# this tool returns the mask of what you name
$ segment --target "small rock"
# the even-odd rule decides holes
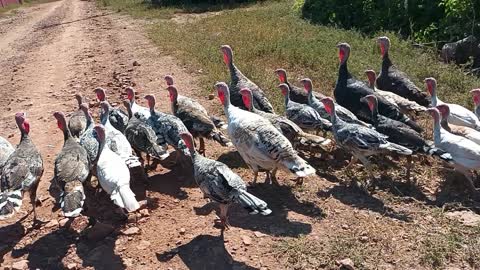
[[[131,227],[121,232],[125,235],[132,235],[137,234],[141,231],[140,230],[138,227]]]
[[[185,234],[186,230],[185,228],[180,228],[180,234],[183,235]]]
[[[349,229],[349,226],[345,224],[344,224],[340,227],[343,227],[341,228],[346,230]]]
[[[29,261],[27,260],[19,260],[21,261],[14,262],[12,265],[11,269],[14,270],[21,270],[28,269],[28,265]]]
[[[246,236],[242,236],[242,240],[245,245],[248,246],[252,244],[252,241],[250,237]]]
[[[340,269],[349,270],[355,270],[353,261],[349,258],[348,258],[341,260],[335,262],[339,265],[340,265]]]
[[[254,234],[257,238],[265,237],[267,235],[260,232],[256,231],[255,231]]]
[[[125,267],[129,267],[133,266],[133,260],[130,258],[124,258],[122,262]]]
[[[139,241],[141,242],[137,244],[137,249],[142,250],[143,250],[149,247],[152,244],[148,241],[142,240],[143,241]]]
[[[366,236],[361,236],[360,239],[360,241],[364,243],[367,242],[368,242],[369,238]]]
[[[64,218],[59,221],[59,226],[63,227],[64,226],[66,225],[69,220],[68,218]]]
[[[141,66],[141,64],[137,61],[136,60],[133,62],[133,66]]]
[[[141,209],[139,212],[141,215],[145,217],[150,216],[149,211],[148,209]]]
[[[215,95],[213,94],[209,94],[208,97],[209,100],[213,100],[215,97]]]
[[[85,216],[77,216],[72,222],[69,228],[69,230],[77,234],[81,232],[87,228],[89,223],[88,218]]]
[[[176,203],[179,203],[181,201],[178,199],[174,199],[175,204]]]
[[[182,243],[182,241],[181,240],[177,240],[175,244],[177,245],[181,245]]]
[[[77,269],[77,264],[75,263],[71,263],[67,264],[66,268],[69,270],[73,270]]]
[[[59,225],[59,222],[55,219],[52,220],[45,225],[45,228],[51,228]]]

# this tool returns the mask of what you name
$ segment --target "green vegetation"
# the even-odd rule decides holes
[[[301,12],[304,17],[316,23],[339,26],[348,29],[357,29],[366,33],[373,33],[380,30],[388,30],[397,32],[407,37],[411,37],[420,41],[455,41],[472,34],[480,35],[480,27],[476,18],[480,17],[480,2],[473,0],[429,0],[411,1],[399,0],[383,1],[361,0],[306,0]]]
[[[54,0],[24,0],[23,3],[23,5],[19,4],[10,4],[6,6],[3,8],[0,7],[0,15],[5,14],[9,11],[11,11],[21,7],[26,7],[30,6],[34,4],[37,4],[51,2],[56,1]]]
[[[276,68],[283,67],[289,72],[290,81],[295,82],[302,77],[311,77],[316,89],[331,95],[337,76],[338,62],[336,44],[342,41],[350,42],[352,50],[349,66],[351,72],[360,78],[364,78],[363,71],[369,68],[379,69],[381,61],[375,38],[363,36],[358,32],[313,25],[300,18],[292,9],[294,1],[273,1],[251,5],[247,8],[242,8],[198,15],[190,15],[186,21],[181,18],[186,17],[176,8],[162,9],[152,8],[140,0],[101,0],[104,5],[110,5],[114,8],[127,11],[135,16],[152,19],[176,17],[176,20],[163,20],[154,23],[149,32],[151,37],[165,53],[173,54],[186,63],[193,72],[202,69],[202,86],[206,93],[211,91],[215,81],[230,79],[218,48],[223,44],[230,44],[234,50],[236,64],[243,72],[265,89],[269,97],[275,104],[277,110],[282,111],[282,98],[277,89],[278,81],[273,72]],[[387,34],[392,40],[391,56],[395,64],[412,77],[419,87],[423,88],[423,78],[431,76],[437,78],[439,85],[439,96],[444,100],[455,102],[471,107],[472,103],[468,91],[480,85],[480,80],[464,74],[460,68],[440,63],[434,52],[412,48],[409,42],[401,40],[392,33],[378,33],[373,37]]]

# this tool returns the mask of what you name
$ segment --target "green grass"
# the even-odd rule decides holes
[[[458,103],[471,107],[472,103],[468,91],[480,85],[479,79],[466,75],[460,68],[440,63],[435,53],[413,48],[408,41],[403,41],[391,33],[380,33],[371,37],[366,37],[357,32],[313,25],[301,19],[293,9],[294,1],[270,1],[243,8],[226,10],[221,13],[180,24],[172,20],[162,20],[154,24],[149,32],[151,37],[165,52],[173,54],[183,61],[194,70],[203,69],[202,88],[210,92],[215,81],[229,79],[228,74],[221,57],[219,46],[226,43],[233,47],[237,66],[248,76],[265,90],[278,110],[282,107],[281,96],[276,87],[278,83],[273,72],[276,68],[283,67],[288,71],[292,82],[302,77],[310,77],[318,90],[330,94],[333,89],[337,76],[338,63],[336,46],[337,42],[349,42],[352,48],[349,66],[351,72],[360,78],[364,78],[363,71],[371,67],[379,71],[381,61],[374,37],[385,34],[392,39],[391,56],[395,64],[412,77],[419,87],[423,88],[423,78],[431,76],[437,78],[439,85],[439,96],[445,101]],[[174,16],[178,9],[156,9],[138,0],[100,0],[106,4],[144,18],[168,18]]]

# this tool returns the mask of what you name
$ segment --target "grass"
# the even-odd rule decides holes
[[[363,71],[369,68],[379,69],[381,60],[374,37],[386,34],[392,39],[391,55],[395,64],[412,77],[416,84],[423,89],[423,78],[431,76],[437,78],[439,86],[439,95],[443,100],[471,107],[472,103],[468,91],[480,85],[480,80],[466,74],[458,67],[441,64],[433,52],[427,50],[413,49],[408,41],[403,41],[391,33],[379,33],[371,38],[354,31],[348,31],[313,25],[301,19],[292,8],[293,1],[271,1],[251,5],[247,8],[226,10],[219,14],[207,16],[180,24],[172,20],[163,20],[153,25],[149,32],[151,37],[160,48],[186,62],[194,70],[203,69],[202,87],[206,92],[210,92],[215,81],[229,79],[219,51],[219,45],[228,44],[233,47],[237,66],[264,89],[278,110],[282,111],[281,95],[277,89],[278,82],[273,72],[277,68],[282,67],[287,70],[293,82],[302,77],[309,77],[313,80],[315,88],[329,95],[332,91],[337,77],[338,62],[335,44],[345,41],[350,43],[352,50],[349,66],[351,72],[360,78],[364,78]],[[144,18],[169,18],[182,11],[174,8],[159,9],[153,8],[139,0],[100,0],[106,4]]]

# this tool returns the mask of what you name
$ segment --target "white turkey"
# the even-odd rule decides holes
[[[133,168],[141,166],[141,164],[136,156],[132,155],[132,148],[130,144],[124,134],[112,126],[110,122],[109,111],[111,107],[107,101],[102,101],[100,104],[102,111],[100,118],[101,122],[105,129],[107,137],[106,136],[108,148],[114,152],[119,155],[128,167],[129,168]]]
[[[54,117],[56,118],[58,127],[62,131],[64,139],[64,144],[62,149],[55,159],[54,176],[55,185],[61,190],[60,199],[60,205],[64,216],[69,217],[75,217],[79,215],[83,209],[83,205],[86,197],[85,194],[83,184],[89,175],[90,171],[90,164],[86,150],[74,139],[67,125],[65,117],[62,112],[55,112]]]
[[[110,199],[119,207],[129,212],[137,210],[140,206],[133,193],[130,187],[130,172],[123,159],[107,147],[105,147],[106,143],[106,131],[103,125],[96,125],[94,129],[99,146],[97,159],[93,162],[96,164],[96,174],[101,187],[106,193],[110,195]]]
[[[9,156],[13,153],[15,149],[11,144],[11,143],[4,138],[2,137],[0,137],[0,172],[1,172]]]
[[[128,115],[122,110],[118,108],[114,107],[111,106],[110,103],[107,103],[109,107],[109,118],[110,122],[113,127],[123,133],[128,122]],[[99,87],[94,90],[96,94],[97,98],[100,102],[107,101],[106,92],[103,88]]]
[[[30,197],[30,201],[33,207],[34,219],[34,223],[38,222],[36,210],[36,193],[39,182],[44,170],[42,157],[29,136],[30,128],[29,122],[26,118],[26,114],[22,112],[15,113],[16,122],[21,134],[20,142],[14,151],[8,158],[2,169],[0,176],[0,219],[8,218],[20,210],[22,203],[22,199],[25,192],[29,192]]]
[[[181,136],[188,148],[193,161],[194,175],[195,180],[203,194],[208,198],[220,204],[220,219],[221,223],[225,228],[229,228],[228,215],[228,208],[233,203],[238,203],[251,214],[269,215],[272,211],[268,208],[267,203],[248,192],[245,182],[227,166],[224,163],[204,157],[195,151],[192,134],[182,132]]]
[[[434,124],[433,129],[433,134],[435,146],[451,154],[454,164],[455,169],[466,177],[468,186],[470,190],[476,192],[476,190],[470,170],[476,170],[480,168],[480,146],[474,142],[465,138],[453,134],[443,129],[440,124],[441,118],[439,111],[435,108],[429,108],[428,110],[432,115]]]
[[[439,111],[441,115],[441,127],[447,131],[451,133],[459,136],[464,137],[480,145],[480,132],[474,129],[465,126],[461,126],[450,124],[449,124],[447,120],[450,113],[449,105],[445,104],[441,104],[436,107]]]
[[[299,157],[288,140],[266,119],[258,115],[241,109],[231,104],[229,90],[227,84],[223,82],[214,84],[228,120],[228,132],[233,144],[246,163],[254,172],[254,183],[256,183],[259,170],[262,169],[268,170],[267,177],[270,175],[269,180],[276,182],[276,175],[277,169],[283,169],[292,173],[301,178],[311,175],[315,173],[315,169],[309,165],[306,161]]]
[[[437,96],[437,81],[433,78],[426,78],[425,81],[428,91],[432,98],[431,102],[433,107],[443,104],[447,104],[450,110],[450,114],[447,120],[451,124],[469,127],[480,131],[480,122],[477,116],[471,111],[459,105],[450,103],[446,103],[440,100]]]

